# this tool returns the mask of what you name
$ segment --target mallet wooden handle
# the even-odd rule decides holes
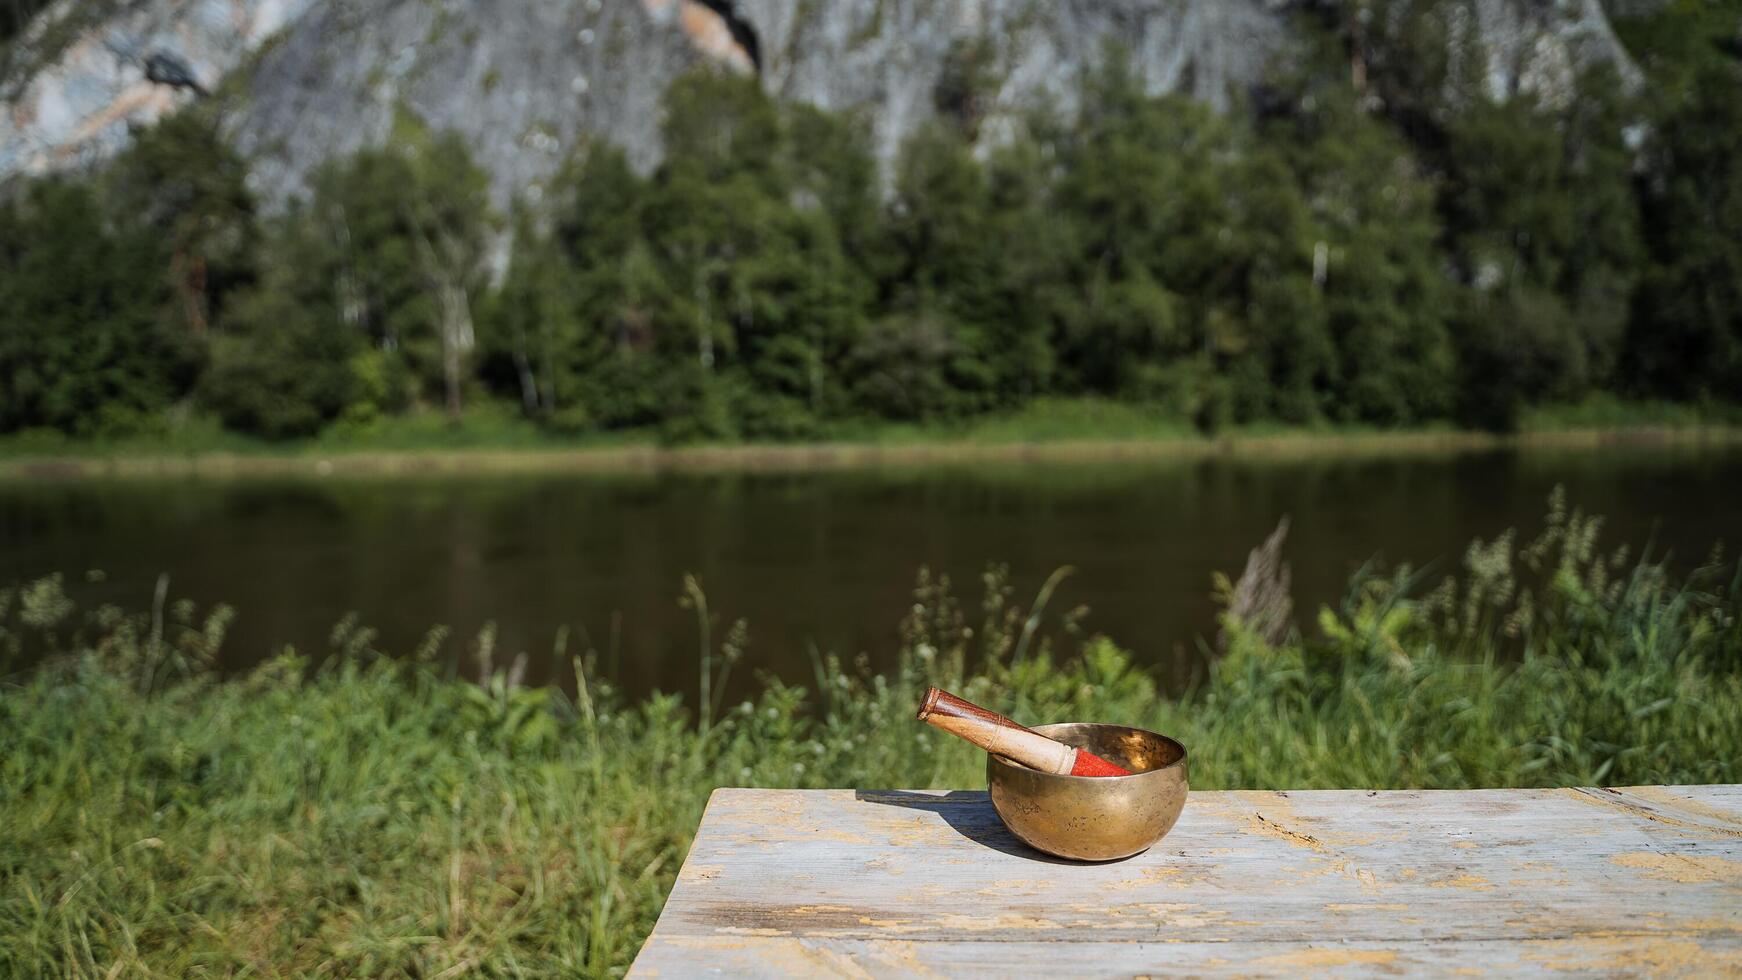
[[[1097,776],[1129,775],[1128,771],[1086,751],[1064,744],[1017,724],[1011,720],[932,686],[927,691],[916,718],[968,741],[991,753],[1004,756],[1032,769],[1057,774]]]

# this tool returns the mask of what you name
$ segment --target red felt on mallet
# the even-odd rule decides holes
[[[1004,756],[1030,768],[1049,773],[1099,777],[1131,775],[1129,771],[1086,750],[1067,745],[1018,724],[1010,719],[934,687],[929,687],[916,718],[968,741],[991,753]]]

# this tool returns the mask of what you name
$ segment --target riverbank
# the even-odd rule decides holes
[[[1487,545],[1468,578],[1447,589],[1403,589],[1389,578],[1366,579],[1306,637],[1273,644],[1241,629],[1199,690],[1171,699],[1110,640],[1055,654],[1028,646],[1020,614],[982,631],[972,605],[934,591],[917,595],[896,669],[879,677],[822,657],[810,691],[774,682],[739,705],[655,695],[630,702],[591,673],[589,652],[560,638],[543,655],[568,669],[567,689],[514,687],[488,634],[467,646],[481,684],[444,673],[441,634],[401,660],[387,658],[362,631],[336,631],[320,667],[291,653],[228,681],[210,673],[230,615],[163,600],[151,611],[75,610],[52,580],[0,596],[0,975],[457,975],[468,972],[619,976],[647,934],[675,877],[708,794],[715,786],[909,788],[983,786],[983,756],[910,720],[920,691],[933,682],[1029,722],[1105,718],[1166,732],[1190,746],[1193,788],[1446,788],[1742,781],[1742,598],[1735,564],[1672,582],[1657,565],[1613,566],[1588,520],[1557,511],[1540,541]],[[729,637],[695,665],[718,693],[738,640]],[[25,650],[53,652],[48,666],[18,674],[7,667]],[[1529,569],[1555,571],[1543,587]]]
[[[1672,405],[1603,402],[1536,410],[1518,433],[1500,434],[1441,428],[1386,430],[1361,428],[1250,426],[1211,436],[1147,408],[1102,401],[1054,399],[1017,412],[947,424],[847,427],[814,442],[665,445],[646,432],[561,438],[493,406],[481,409],[456,424],[435,416],[414,416],[336,430],[319,440],[277,444],[245,439],[196,420],[148,436],[106,441],[74,441],[35,433],[0,438],[0,479],[178,476],[240,477],[470,473],[657,471],[785,471],[1030,461],[1073,462],[1220,457],[1287,458],[1482,451],[1502,448],[1585,449],[1623,445],[1742,445],[1742,414]]]

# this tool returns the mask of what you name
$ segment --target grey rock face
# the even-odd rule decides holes
[[[1481,88],[1494,100],[1504,100],[1520,92],[1531,92],[1556,105],[1571,97],[1576,71],[1585,66],[1602,63],[1615,65],[1625,83],[1638,84],[1640,74],[1614,33],[1599,0],[1476,0],[1456,8],[1451,42],[1455,52],[1469,45],[1474,59],[1452,59],[1453,71],[1481,81]]]
[[[27,78],[7,80],[7,100],[0,114],[0,179],[19,173],[39,173],[94,163],[112,154],[127,144],[132,126],[149,123],[196,96],[198,87],[211,88],[267,39],[300,16],[315,0],[157,0],[113,4],[113,11],[60,46],[55,38],[79,11],[80,0],[63,0],[44,12],[17,43],[54,54]],[[159,65],[172,64],[192,77],[180,85],[155,82],[146,76],[154,58]]]
[[[28,82],[0,120],[0,177],[99,158],[125,144],[129,124],[147,122],[196,95],[145,80],[144,59],[156,51],[185,63],[203,87],[245,64],[247,72],[227,86],[226,120],[238,147],[256,159],[257,190],[279,204],[303,188],[308,174],[324,160],[386,139],[402,106],[434,128],[460,131],[489,175],[499,204],[518,192],[538,196],[540,184],[575,147],[599,138],[617,143],[643,168],[658,161],[661,94],[673,78],[702,60],[753,71],[744,31],[753,32],[763,85],[777,97],[863,113],[880,159],[891,159],[908,133],[936,113],[936,91],[965,44],[980,45],[989,66],[982,140],[996,140],[1037,104],[1072,110],[1078,81],[1117,43],[1151,92],[1181,92],[1224,107],[1292,56],[1297,22],[1289,0],[796,0],[240,0],[136,0],[88,31]],[[1596,61],[1614,62],[1629,79],[1637,73],[1613,35],[1599,0],[1458,0],[1454,15],[1459,71],[1500,99],[1522,90],[1564,94],[1576,67]]]
[[[624,146],[638,165],[651,166],[657,157],[660,100],[667,83],[700,57],[668,15],[629,0],[467,0],[439,3],[424,0],[329,0],[316,6],[261,57],[247,85],[246,103],[235,110],[234,136],[240,149],[254,158],[257,189],[269,200],[282,200],[301,188],[306,177],[322,160],[386,140],[401,106],[434,128],[458,130],[492,180],[499,202],[550,175],[568,153],[588,139],[606,139]]]
[[[787,0],[744,0],[738,7],[762,38],[765,85],[776,95],[834,109],[868,108],[879,158],[891,158],[905,135],[934,114],[933,95],[957,43],[984,39],[989,46],[996,88],[990,97],[989,121],[994,134],[1025,109],[1046,103],[1067,114],[1074,108],[1078,81],[1115,43],[1129,53],[1132,67],[1152,92],[1183,92],[1220,107],[1265,75],[1267,68],[1287,55],[1289,35],[1283,4],[1270,0],[978,0],[838,0],[826,3],[798,3]]]

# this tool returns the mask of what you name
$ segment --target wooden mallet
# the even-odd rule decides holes
[[[1048,773],[1098,777],[1131,775],[1129,771],[1085,750],[1064,744],[1018,724],[1011,720],[935,687],[929,687],[917,715],[918,719],[970,742],[993,754],[999,755],[1033,769]]]

